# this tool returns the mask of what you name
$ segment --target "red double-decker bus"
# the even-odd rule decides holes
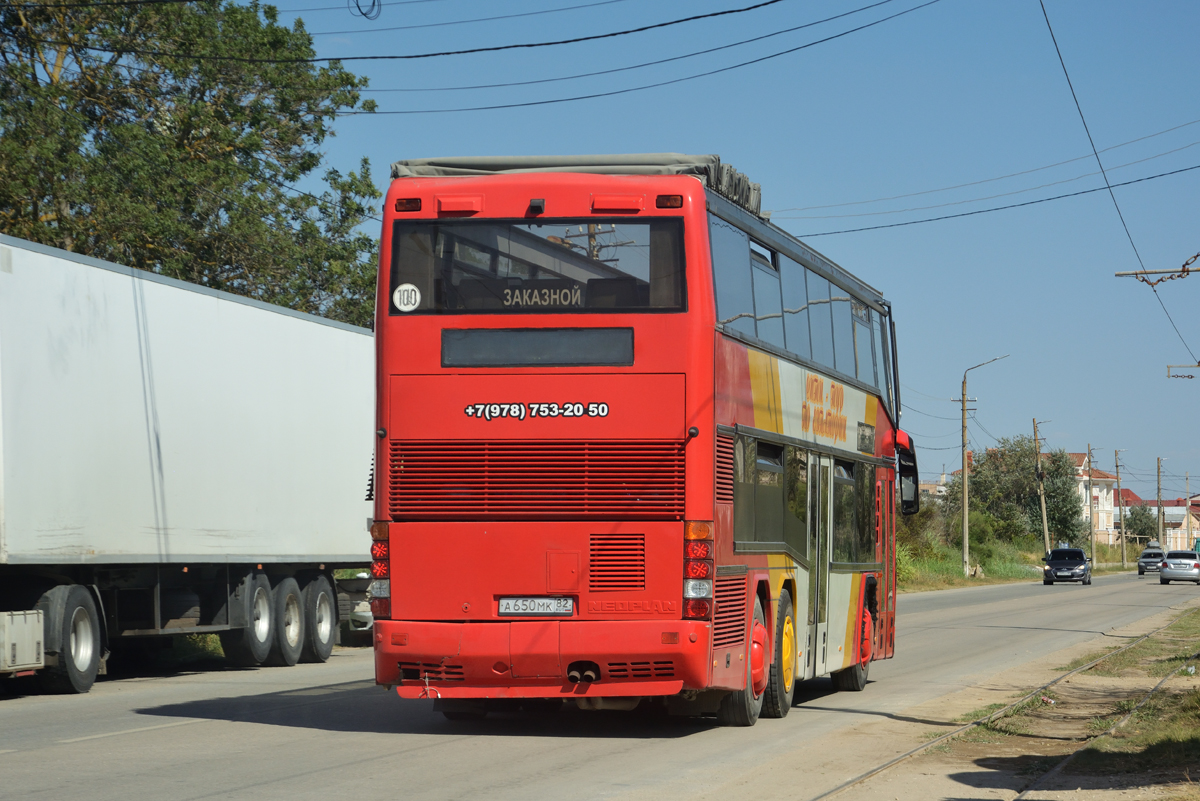
[[[480,717],[500,700],[567,699],[585,709],[630,709],[641,703],[663,703],[675,714],[713,714],[731,726],[787,714],[796,681],[831,674],[838,688],[862,690],[871,660],[891,657],[894,645],[896,504],[916,512],[916,464],[910,439],[898,428],[899,398],[891,307],[881,294],[760,216],[757,186],[713,156],[656,155],[426,160],[396,163],[385,207],[376,323],[378,410],[372,600],[376,680],[407,698],[430,698],[450,718]]]

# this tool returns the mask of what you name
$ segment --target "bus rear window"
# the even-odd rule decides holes
[[[682,220],[584,220],[527,221],[395,222],[393,229],[389,312],[393,315],[417,313],[554,313],[573,312],[684,311],[685,305]]]

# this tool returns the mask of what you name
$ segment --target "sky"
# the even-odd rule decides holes
[[[663,152],[714,153],[762,185],[763,207],[776,223],[878,289],[892,302],[897,326],[904,428],[914,434],[923,477],[960,468],[960,394],[964,369],[998,356],[1009,357],[969,373],[971,447],[987,448],[998,438],[1030,434],[1036,417],[1048,449],[1093,450],[1096,467],[1113,471],[1114,450],[1120,449],[1122,484],[1147,498],[1154,497],[1156,458],[1163,458],[1163,497],[1180,497],[1189,471],[1200,494],[1200,444],[1196,419],[1200,369],[1193,380],[1167,378],[1167,365],[1195,364],[1200,353],[1200,274],[1151,287],[1113,273],[1139,269],[1135,246],[1146,269],[1175,269],[1200,250],[1200,169],[1113,188],[1128,234],[1105,186],[1038,0],[890,0],[858,12],[873,0],[780,0],[763,8],[585,43],[433,58],[344,62],[351,71],[367,76],[380,112],[542,103],[508,109],[342,117],[324,148],[328,165],[348,171],[368,157],[376,184],[385,190],[392,160],[444,156]],[[1092,139],[1113,185],[1200,165],[1200,3],[1045,0],[1045,6]],[[283,23],[302,19],[321,57],[414,54],[589,36],[754,5],[753,0],[511,0],[425,0],[383,3],[377,20],[365,19],[334,0],[278,0]],[[666,63],[579,79],[460,91],[456,87],[541,81],[673,58],[770,34],[768,38]],[[952,219],[849,233],[834,232],[995,208],[1085,190],[1085,195]],[[540,103],[684,79],[669,85],[572,102]],[[783,33],[842,13],[843,18]]]

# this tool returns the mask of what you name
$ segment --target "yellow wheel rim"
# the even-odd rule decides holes
[[[794,680],[796,653],[796,641],[794,624],[790,614],[784,618],[781,645],[782,656],[784,660],[782,675],[783,684],[785,689],[791,686]]]

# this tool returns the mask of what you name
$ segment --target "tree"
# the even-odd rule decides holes
[[[0,232],[357,324],[371,323],[377,241],[359,230],[379,195],[364,158],[357,173],[324,172],[326,188],[319,196],[288,188],[321,166],[321,146],[339,112],[374,109],[370,100],[360,104],[359,90],[367,84],[334,61],[324,68],[300,61],[313,57],[312,40],[299,20],[290,28],[279,25],[274,7],[214,0],[186,3],[35,5],[7,4],[0,8]]]
[[[1147,506],[1132,506],[1124,517],[1122,524],[1128,536],[1136,542],[1140,541],[1144,543],[1157,538],[1157,517],[1151,513]]]
[[[991,535],[1006,542],[1028,537],[1041,540],[1041,512],[1037,493],[1036,452],[1033,437],[1000,438],[997,447],[988,449],[981,455],[977,454],[971,469],[968,498],[972,515],[976,512],[983,513]],[[1041,462],[1044,473],[1048,525],[1052,540],[1076,541],[1087,529],[1082,519],[1082,502],[1076,489],[1074,463],[1065,451],[1059,450],[1043,456]],[[944,496],[945,511],[952,528],[961,538],[961,474],[953,477]]]

